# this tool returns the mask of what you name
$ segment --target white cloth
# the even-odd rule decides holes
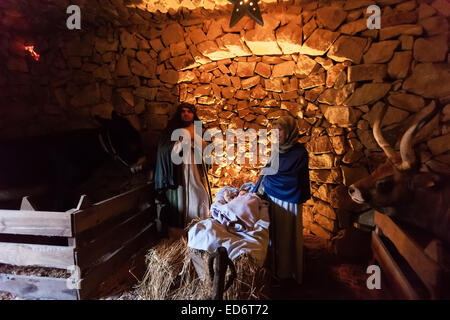
[[[234,228],[235,231],[251,231],[254,227],[256,221],[260,220],[260,210],[259,210],[261,199],[256,195],[252,193],[248,193],[241,196],[236,197],[228,203],[222,203],[219,201],[215,201],[211,206],[211,217],[218,221],[220,223],[230,228]]]
[[[202,182],[198,168],[198,165],[194,164],[183,164],[183,189],[185,193],[184,196],[185,220],[185,225],[189,224],[191,220],[198,218],[205,218],[209,216],[209,197],[207,192]]]
[[[219,246],[225,247],[231,260],[234,260],[242,254],[247,253],[252,256],[260,267],[264,264],[266,258],[269,241],[269,220],[268,203],[262,200],[257,196],[253,194],[239,197],[235,205],[231,206],[235,211],[239,207],[245,208],[246,212],[243,214],[238,214],[247,228],[242,231],[237,231],[222,224],[212,218],[205,219],[197,223],[191,227],[188,233],[188,246],[192,248],[207,251],[213,254]],[[246,205],[245,202],[251,203]]]

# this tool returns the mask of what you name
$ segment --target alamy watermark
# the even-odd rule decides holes
[[[81,30],[81,8],[77,5],[71,5],[67,7],[66,13],[71,15],[66,19],[66,25],[69,30]],[[372,30],[373,29],[381,29],[381,10],[379,6],[375,5],[370,5],[366,10],[366,14],[371,14],[367,19],[366,24],[368,29]]]
[[[203,158],[206,164],[216,164],[220,166],[225,166],[233,163],[242,164],[248,163],[251,164],[265,163],[268,158],[269,165],[263,169],[262,175],[272,175],[277,173],[279,168],[279,129],[270,129],[270,138],[267,129],[259,129],[257,133],[254,129],[250,128],[245,131],[241,129],[228,129],[225,133],[225,140],[221,130],[215,128],[207,129],[202,136],[202,125],[201,121],[194,121],[194,137],[192,137],[188,130],[182,128],[172,131],[171,140],[177,142],[171,152],[171,159],[174,164],[202,164]],[[269,157],[267,148],[269,140],[271,144],[270,157]],[[211,142],[205,148],[203,142]],[[194,149],[194,153],[192,155],[192,149]]]
[[[372,30],[373,29],[381,29],[381,10],[379,6],[375,5],[369,5],[371,6],[367,7],[366,12],[367,14],[371,14],[367,19],[366,24],[368,29]]]
[[[66,25],[69,30],[80,30],[81,28],[81,10],[79,6],[77,5],[71,5],[67,7],[66,13],[71,15],[67,18],[66,23]]]
[[[379,266],[377,265],[369,265],[367,268],[366,272],[367,274],[371,274],[366,281],[366,285],[369,290],[377,289],[381,289],[381,271]]]

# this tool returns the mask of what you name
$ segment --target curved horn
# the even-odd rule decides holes
[[[427,112],[412,124],[407,130],[402,137],[400,144],[400,152],[402,163],[398,167],[399,170],[408,170],[412,168],[416,161],[416,157],[415,153],[413,149],[413,140],[417,132],[422,128],[439,112],[440,108],[432,101],[433,106],[431,111]]]
[[[396,155],[395,151],[392,147],[384,138],[381,131],[380,125],[382,118],[383,117],[385,113],[387,108],[387,104],[385,102],[383,106],[376,115],[376,117],[373,126],[373,135],[375,139],[378,144],[382,149],[390,161],[394,162],[395,156]]]

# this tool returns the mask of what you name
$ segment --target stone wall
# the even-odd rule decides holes
[[[41,50],[41,61],[35,62],[21,50],[20,43],[24,40],[11,31],[1,41],[6,63],[0,75],[0,97],[9,103],[1,106],[0,134],[11,137],[67,128],[74,115],[90,119],[96,115],[108,117],[112,109],[126,116],[141,132],[148,145],[153,146],[158,135],[173,114],[177,102],[184,101],[196,104],[204,127],[226,129],[270,128],[270,121],[285,113],[296,117],[310,158],[310,173],[313,198],[304,205],[304,228],[329,240],[344,224],[350,212],[364,209],[351,203],[345,187],[372,170],[386,158],[374,141],[371,128],[375,112],[383,106],[382,98],[390,103],[382,124],[387,140],[394,144],[420,112],[425,112],[434,99],[450,95],[450,79],[448,47],[450,6],[447,1],[355,0],[350,1],[316,1],[302,5],[261,4],[264,28],[244,17],[233,29],[228,26],[232,6],[224,4],[224,11],[187,10],[186,5],[176,14],[149,13],[149,3],[124,6],[122,1],[112,2],[116,12],[80,33],[63,31],[51,37],[32,38]],[[449,125],[450,109],[449,105],[422,130],[417,139],[424,170],[447,172],[450,161]],[[215,188],[256,180],[260,168],[250,165],[212,166],[209,177]],[[377,3],[382,9],[381,30],[367,30],[365,12],[368,5]],[[14,17],[14,12],[2,12],[0,18]],[[30,131],[28,124],[40,129]]]

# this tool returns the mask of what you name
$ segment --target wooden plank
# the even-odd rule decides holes
[[[124,243],[135,236],[143,227],[148,225],[151,223],[150,208],[149,208],[129,217],[126,220],[115,226],[106,232],[100,234],[96,240],[82,247],[77,247],[75,252],[77,259],[77,265],[83,270],[108,253],[113,252],[121,248]]]
[[[20,244],[16,243],[0,242],[0,263],[22,266],[40,266],[45,267],[65,269],[69,266],[75,264],[74,257],[74,247],[27,244]]]
[[[398,251],[408,263],[430,292],[433,298],[438,296],[441,289],[440,284],[442,280],[443,269],[425,253],[423,248],[420,246],[400,228],[393,222],[391,218],[378,212],[375,212],[374,217],[375,223],[382,231],[384,235],[392,241]]]
[[[0,291],[4,291],[9,292],[19,297],[26,299],[65,300],[77,300],[77,290],[73,289],[68,289],[66,284],[68,280],[60,278],[41,277],[33,276],[27,276],[4,274],[0,274]]]
[[[94,204],[90,207],[86,209],[73,212],[74,220],[74,225],[75,233],[79,233],[93,227],[97,226],[103,222],[124,212],[131,210],[136,209],[140,202],[150,198],[152,189],[152,185],[148,184],[131,190],[109,199]]]
[[[35,235],[72,237],[72,232],[71,217],[70,213],[60,212],[35,211],[25,210],[21,211],[15,210],[0,210],[0,233],[13,234]]]
[[[143,247],[150,243],[155,234],[154,230],[155,228],[154,223],[151,223],[143,229],[127,242],[123,244],[122,248],[121,248],[108,257],[104,257],[107,259],[98,265],[87,274],[82,276],[81,287],[79,293],[81,299],[89,299],[94,295],[101,283],[105,281],[112,273],[120,268],[136,253]]]
[[[372,232],[372,249],[375,258],[379,263],[383,273],[388,276],[386,277],[393,280],[389,283],[395,287],[393,289],[401,296],[398,298],[404,299],[415,300],[420,299],[418,295],[409,282],[406,277],[397,264],[387,249],[378,235],[374,232]]]
[[[156,211],[155,213],[156,206],[152,205],[147,202],[143,202],[145,203],[140,204],[138,209],[134,210],[127,211],[123,213],[117,215],[109,219],[98,225],[76,234],[76,238],[77,248],[83,247],[90,243],[96,241],[99,237],[120,225],[138,212],[144,210],[149,211],[149,221],[152,221],[156,219]]]
[[[138,281],[142,281],[143,278],[147,269],[146,260],[146,256],[151,247],[155,245],[157,240],[155,239],[145,247],[140,248],[140,251],[125,261],[124,265],[122,266],[103,282],[97,288],[92,298],[100,298],[117,294],[131,289]]]

